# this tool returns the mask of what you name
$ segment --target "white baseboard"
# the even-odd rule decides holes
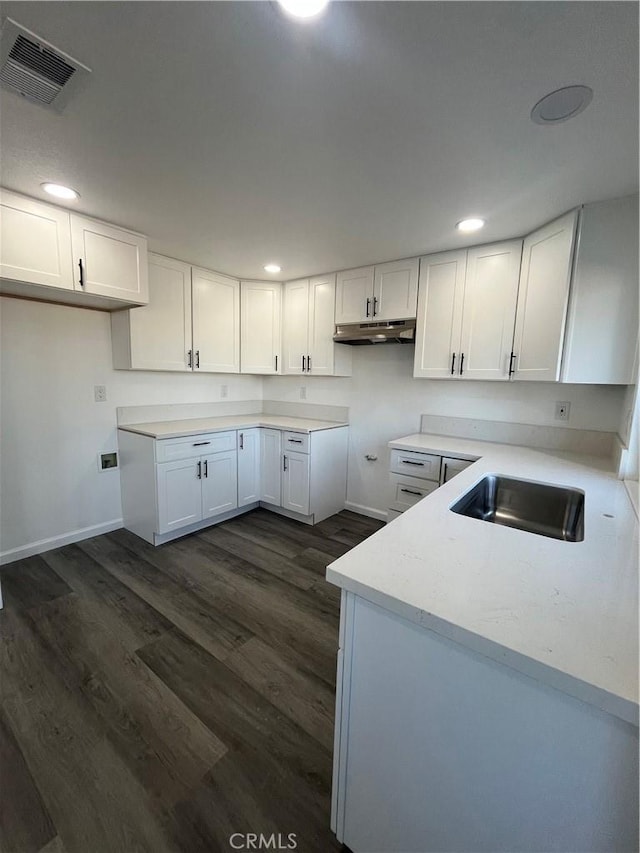
[[[110,521],[73,531],[46,539],[41,540],[16,548],[0,552],[0,565],[6,564],[89,538],[121,528],[123,524],[123,519],[115,519]]]
[[[386,510],[380,510],[370,507],[362,505],[349,501],[345,501],[345,509],[349,510],[362,515],[386,522],[387,518],[387,514]]]

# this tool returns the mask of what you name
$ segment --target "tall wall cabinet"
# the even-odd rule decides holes
[[[346,376],[351,375],[352,355],[350,346],[333,342],[335,309],[336,275],[328,275],[288,282],[284,285],[283,373],[288,374],[304,374]]]
[[[149,254],[149,304],[141,308],[116,312],[111,315],[113,358],[114,368],[125,369],[237,373],[240,368],[240,283],[235,279],[158,255]]]

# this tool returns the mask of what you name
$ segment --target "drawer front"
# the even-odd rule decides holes
[[[392,449],[391,454],[391,472],[399,474],[406,474],[407,476],[430,480],[439,481],[441,457],[434,455],[413,451],[407,451]]]
[[[414,505],[424,497],[434,491],[438,488],[438,483],[433,481],[425,481],[419,478],[407,477],[403,475],[390,474],[390,499],[388,505],[388,509],[402,512]]]
[[[237,432],[233,431],[221,432],[189,436],[177,439],[155,440],[155,456],[156,462],[164,462],[198,457],[236,449],[237,439]]]
[[[282,436],[282,446],[283,452],[292,451],[309,454],[309,439],[310,437],[308,433],[300,433],[287,431],[283,431]]]

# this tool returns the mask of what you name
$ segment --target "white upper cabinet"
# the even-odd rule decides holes
[[[373,302],[374,266],[338,272],[336,282],[336,298],[335,323],[339,324],[372,321],[373,317]]]
[[[351,375],[351,352],[348,346],[333,342],[336,289],[336,276],[332,274],[285,283],[284,290],[283,373],[290,374],[336,375]]]
[[[510,366],[522,247],[522,240],[518,240],[468,249],[467,258],[458,375],[468,379],[489,380],[508,380]]]
[[[418,272],[419,262],[418,258],[397,261],[375,266],[372,311],[373,318],[378,321],[403,319],[416,317],[416,310],[418,286]]]
[[[192,293],[194,370],[204,372],[238,373],[240,369],[240,284],[238,280],[204,269],[192,268]]]
[[[191,267],[179,261],[150,253],[148,260],[149,284],[149,304],[135,309],[111,313],[113,356],[114,367],[120,369],[160,370],[165,371],[190,371],[193,360],[192,344]]]
[[[465,250],[440,253],[420,259],[420,272],[414,364],[414,377],[429,378],[450,378],[458,374],[460,359],[460,347],[467,255]]]
[[[414,373],[415,377],[496,380],[508,380],[522,246],[522,241],[517,240],[465,250],[441,253],[421,259]]]
[[[540,381],[557,381],[559,376],[568,300],[576,225],[578,212],[572,211],[525,238],[524,243],[517,306],[514,345],[514,378],[519,380]]]
[[[281,372],[281,319],[282,285],[278,282],[243,282],[241,284],[241,373],[272,374]]]
[[[73,290],[74,284],[71,245],[70,215],[67,211],[3,190],[0,195],[0,278],[69,290]]]
[[[587,205],[581,210],[561,377],[563,382],[582,383],[630,384],[635,382],[635,356],[638,333],[638,195]]]
[[[416,305],[418,285],[418,258],[391,262],[375,266],[345,271],[337,273],[335,324],[381,321],[412,318],[416,316]]]
[[[143,236],[71,213],[71,236],[73,259],[76,268],[75,289],[90,294],[143,304],[148,303],[147,242]]]

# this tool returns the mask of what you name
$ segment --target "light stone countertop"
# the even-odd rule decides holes
[[[180,420],[120,425],[118,429],[148,436],[160,440],[235,429],[246,429],[254,427],[263,427],[305,433],[348,426],[347,423],[257,413],[248,415],[236,415],[207,418],[193,418]]]
[[[638,722],[638,522],[625,486],[608,470],[606,459],[435,435],[415,434],[389,443],[389,447],[477,459],[475,463],[328,567],[327,580],[422,626],[637,726]],[[488,472],[581,489],[585,492],[584,542],[565,542],[451,513],[450,506]]]

